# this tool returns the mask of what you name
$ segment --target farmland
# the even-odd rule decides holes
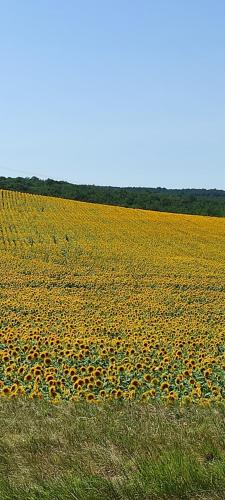
[[[158,402],[200,403],[206,406],[213,402],[220,402],[224,400],[225,362],[224,329],[225,325],[225,227],[223,218],[216,218],[155,212],[92,204],[1,190],[0,195],[0,306],[1,396],[6,399],[21,398],[50,401],[55,404],[61,401],[89,401],[96,404],[116,399]]]

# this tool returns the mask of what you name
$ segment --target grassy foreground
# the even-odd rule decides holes
[[[0,500],[15,499],[60,499],[142,499],[225,499],[225,407],[221,406],[211,408],[195,406],[180,408],[176,406],[116,401],[109,404],[98,405],[84,403],[64,403],[57,406],[41,401],[11,400],[3,399],[0,403],[1,414],[0,419],[1,432],[0,451]]]

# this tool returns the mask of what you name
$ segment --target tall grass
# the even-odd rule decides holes
[[[98,406],[84,403],[66,403],[55,406],[45,402],[3,399],[0,404],[0,423],[1,429],[0,452],[0,500],[69,499],[89,500],[128,499],[225,499],[225,407],[204,408],[193,406],[181,409],[177,406],[154,405],[117,401]]]

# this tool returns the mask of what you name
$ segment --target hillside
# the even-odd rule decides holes
[[[115,398],[138,399],[220,400],[224,398],[224,363],[225,285],[224,281],[225,261],[225,236],[223,219],[135,210],[26,194],[2,190],[0,194],[0,244],[1,300],[0,309],[2,392],[3,396],[19,394],[37,398],[98,400]]]
[[[0,188],[5,189],[36,194],[59,197],[81,201],[104,204],[158,211],[177,213],[206,215],[211,216],[225,216],[225,191],[221,190],[213,189],[208,190],[204,189],[178,189],[129,187],[123,188],[106,186],[84,185],[73,184],[63,181],[56,181],[51,179],[41,180],[36,177],[28,178],[16,177],[18,178],[0,177]]]

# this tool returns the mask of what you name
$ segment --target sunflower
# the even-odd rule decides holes
[[[116,399],[121,399],[123,395],[123,391],[120,389],[117,390],[115,395]]]
[[[169,383],[165,381],[166,382],[164,382],[160,385],[160,389],[163,391],[170,389],[169,388]]]
[[[4,386],[6,387],[3,387],[2,391],[4,395],[9,395],[10,393],[10,388],[8,386]]]
[[[131,382],[130,386],[133,387],[131,386],[135,387],[138,387],[139,385],[139,381],[138,380],[134,378]]]
[[[86,400],[90,402],[95,400],[95,397],[93,393],[87,393],[85,397]]]
[[[16,386],[18,385],[14,383],[10,388],[10,392],[12,393],[16,391],[18,386]]]
[[[55,397],[56,395],[56,387],[54,386],[50,386],[49,391],[49,393],[51,397]]]
[[[210,368],[209,368],[205,370],[204,373],[205,378],[209,378],[212,373],[212,369]]]

